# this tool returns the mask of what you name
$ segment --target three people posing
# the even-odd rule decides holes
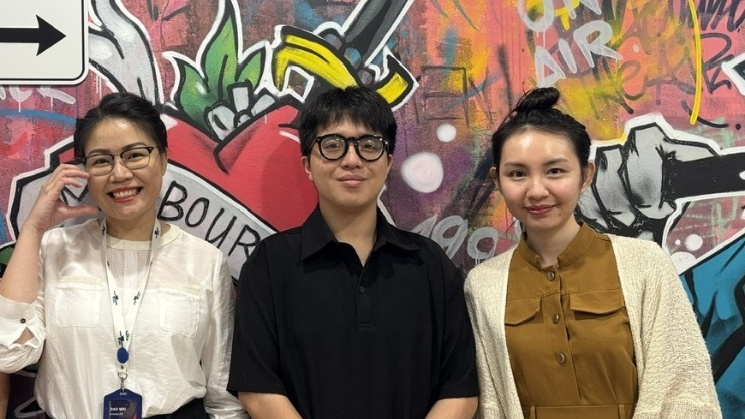
[[[593,177],[589,137],[581,123],[553,108],[560,96],[554,88],[529,91],[494,134],[492,175],[506,204],[525,232],[519,245],[473,269],[463,290],[462,274],[434,241],[392,226],[376,205],[393,162],[397,125],[389,106],[375,91],[354,87],[323,92],[300,115],[301,162],[318,191],[319,205],[302,226],[264,239],[253,251],[241,273],[232,349],[233,301],[226,259],[215,247],[155,218],[156,203],[167,164],[166,132],[157,110],[145,100],[127,93],[109,95],[77,123],[73,146],[85,169],[62,163],[46,182],[19,235],[15,250],[0,286],[0,371],[15,371],[39,360],[36,396],[50,418],[98,418],[110,408],[106,397],[121,392],[139,402],[144,417],[247,417],[241,406],[224,388],[234,391],[253,418],[471,418],[476,411],[484,418],[720,418],[708,356],[690,306],[669,258],[652,242],[599,234],[573,218],[579,197]],[[104,217],[69,227],[49,230],[68,218],[98,214],[97,207],[65,205],[60,199],[62,188],[85,185]]]

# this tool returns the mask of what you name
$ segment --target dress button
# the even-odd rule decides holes
[[[556,355],[556,358],[558,363],[563,365],[566,361],[566,356],[562,353],[560,353]]]
[[[362,293],[366,292],[365,291],[365,287],[364,286],[360,286],[359,288],[359,292]]]
[[[560,316],[557,312],[556,314],[554,314],[552,318],[552,322],[555,324],[558,324],[560,320]]]
[[[549,271],[548,274],[548,279],[549,281],[553,281],[555,278],[555,273],[553,271]]]

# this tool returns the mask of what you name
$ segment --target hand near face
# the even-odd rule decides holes
[[[98,208],[85,204],[74,206],[67,205],[61,198],[61,194],[64,188],[70,186],[79,188],[84,186],[84,180],[88,179],[90,175],[76,166],[68,164],[62,164],[57,167],[49,178],[43,185],[35,202],[24,224],[23,229],[30,228],[41,234],[56,225],[68,219],[81,216],[98,214]]]

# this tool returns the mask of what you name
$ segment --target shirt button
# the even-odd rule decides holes
[[[560,353],[556,355],[556,359],[558,363],[563,365],[566,361],[566,356],[562,353]]]
[[[553,271],[549,271],[551,272],[548,272],[548,280],[550,281],[554,281],[555,277],[555,273]]]
[[[20,321],[21,324],[25,324],[26,323],[26,319],[25,318],[21,318]]]
[[[554,314],[552,318],[552,322],[555,324],[558,324],[560,320],[560,316],[557,312],[556,314]]]
[[[366,292],[365,291],[365,287],[364,286],[360,286],[359,288],[359,292],[362,293]]]

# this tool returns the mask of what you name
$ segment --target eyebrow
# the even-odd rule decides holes
[[[569,160],[565,158],[556,158],[543,163],[543,166],[549,166],[561,163],[567,163]],[[512,162],[508,161],[508,162],[503,163],[503,166],[516,167],[520,168],[525,167],[527,167],[527,165],[523,163],[519,162]]]
[[[347,139],[356,139],[367,136],[381,137],[382,139],[383,135],[382,134],[368,133],[370,132],[363,133],[359,135],[349,136],[347,136],[337,132],[331,132],[324,134],[315,136],[318,138],[333,135]]]
[[[133,148],[142,147],[149,147],[152,145],[142,142],[136,142],[127,145],[122,148],[120,152],[124,152]],[[89,151],[88,155],[101,154],[118,154],[113,152],[109,149],[100,148],[98,149],[94,149]],[[153,146],[156,147],[158,146]]]

